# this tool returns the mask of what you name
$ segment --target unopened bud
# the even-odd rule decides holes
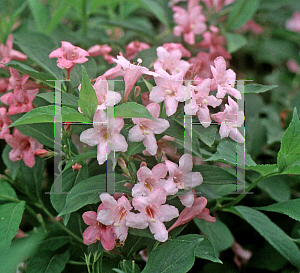
[[[118,164],[123,171],[126,169],[127,169],[127,167],[125,161],[121,158],[119,157],[117,160]]]
[[[41,157],[45,157],[49,155],[49,151],[48,151],[44,149],[38,149],[34,152],[34,156]]]
[[[72,125],[72,123],[70,122],[65,122],[64,127],[65,132],[68,132],[66,133],[70,132]]]
[[[141,89],[138,85],[137,87],[136,85],[134,93],[134,97],[136,98],[140,95]]]
[[[201,60],[197,60],[194,64],[193,66],[192,73],[194,75],[196,75],[198,73],[202,66],[203,62]]]
[[[192,71],[191,70],[187,70],[187,71],[184,78],[186,79],[184,80],[191,80],[192,78]]]
[[[145,162],[141,162],[140,167],[147,167],[147,163]]]
[[[73,165],[72,166],[73,171],[79,171],[82,167],[83,166],[77,163]]]

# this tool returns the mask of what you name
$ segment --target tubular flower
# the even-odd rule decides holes
[[[104,59],[108,61],[109,64],[114,63],[113,58],[113,56],[109,55],[109,52],[112,51],[112,48],[106,44],[102,45],[97,45],[93,46],[87,50],[87,51],[91,57],[99,56],[103,56]]]
[[[150,45],[139,41],[134,41],[125,46],[126,51],[125,55],[128,60],[131,60],[135,58],[138,53],[139,52],[143,50],[149,49],[150,47]]]

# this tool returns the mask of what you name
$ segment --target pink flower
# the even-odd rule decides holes
[[[103,164],[106,160],[108,154],[112,151],[120,151],[125,152],[128,146],[124,136],[120,134],[120,132],[124,125],[124,120],[120,117],[112,118],[107,121],[106,113],[102,109],[97,109],[93,121],[93,127],[95,128],[88,129],[81,133],[80,137],[80,141],[85,143],[91,146],[97,145],[97,158],[99,165]],[[108,123],[106,127],[105,123]]]
[[[77,163],[73,165],[72,166],[73,171],[79,171],[82,167],[83,166]]]
[[[9,134],[10,133],[9,128],[5,128],[7,127],[11,124],[11,120],[10,119],[7,115],[7,109],[3,107],[0,107],[0,139],[4,139],[5,135]]]
[[[183,209],[175,223],[167,230],[170,231],[175,228],[179,226],[183,225],[187,223],[196,217],[200,219],[204,219],[204,220],[212,223],[216,222],[216,218],[209,215],[209,210],[205,207],[207,203],[207,199],[204,197],[199,197],[194,200],[192,207],[187,207]]]
[[[4,44],[0,44],[0,64],[0,68],[5,68],[6,66],[2,64],[6,64],[9,63],[11,59],[21,61],[25,61],[27,60],[27,56],[20,52],[15,50],[13,50],[13,39],[12,35],[9,35],[5,46]]]
[[[300,32],[300,11],[295,11],[291,19],[287,20],[285,25],[286,29],[296,32]]]
[[[191,57],[191,55],[190,51],[189,51],[185,48],[184,47],[182,44],[178,43],[165,43],[164,45],[163,43],[163,48],[164,48],[170,53],[176,50],[179,50],[181,53],[182,57],[186,57],[189,58]]]
[[[115,234],[120,240],[122,243],[126,240],[128,232],[128,226],[126,226],[126,218],[129,212],[132,208],[127,198],[123,196],[116,201],[110,194],[106,193],[102,193],[100,196],[102,203],[100,206],[100,209],[98,213],[97,220],[101,223],[105,225],[113,225],[113,230]]]
[[[126,51],[125,55],[128,60],[131,60],[135,58],[138,53],[139,52],[143,50],[149,49],[150,47],[150,45],[139,41],[134,41],[125,46]]]
[[[114,234],[112,229],[112,225],[106,226],[97,221],[97,213],[93,211],[86,211],[82,216],[84,221],[89,227],[85,230],[83,234],[83,238],[84,244],[89,245],[94,243],[100,240],[102,245],[103,245],[104,249],[108,250],[112,250],[114,247],[115,241]],[[100,209],[101,204],[98,209],[98,213]]]
[[[43,145],[41,144],[35,139],[31,137],[21,134],[15,127],[12,135],[8,134],[4,135],[5,140],[13,149],[10,151],[9,156],[10,160],[15,162],[20,160],[23,159],[24,163],[29,167],[33,167],[35,164],[34,152],[38,149],[42,149]]]
[[[34,156],[41,157],[45,157],[49,155],[49,151],[48,151],[45,149],[37,149],[36,151],[35,149]]]
[[[135,228],[143,229],[149,226],[151,232],[154,236],[155,239],[161,242],[165,242],[168,238],[168,232],[163,222],[169,221],[176,217],[178,217],[179,213],[177,208],[168,204],[164,204],[166,201],[166,190],[160,187],[155,189],[150,193],[149,197],[144,197],[140,196],[136,197],[132,200],[133,207],[141,213],[136,214],[129,212],[127,219],[127,226]]]
[[[150,92],[145,92],[147,93],[142,93],[141,95],[142,103],[145,107],[146,106],[151,103],[153,102],[149,99]]]
[[[229,105],[227,105],[226,103],[224,112],[220,112],[216,114],[211,115],[212,118],[219,123],[221,123],[220,129],[219,131],[221,138],[228,137],[228,136],[234,140],[240,143],[244,143],[244,138],[237,128],[238,127],[242,126],[242,125],[244,121],[244,115],[243,111],[238,111],[238,106],[236,102],[230,97],[228,97],[228,101]]]
[[[174,27],[173,35],[180,36],[183,32],[183,37],[185,42],[189,44],[195,44],[195,35],[201,34],[206,30],[206,26],[205,22],[206,20],[205,16],[201,13],[202,9],[201,5],[189,4],[195,1],[189,1],[187,10],[177,6],[173,6],[172,9],[175,13],[173,16],[174,20],[178,25]]]
[[[3,93],[9,90],[8,88],[9,86],[9,79],[7,78],[0,78],[0,93]]]
[[[252,252],[243,248],[240,244],[235,241],[234,240],[233,246],[232,244],[231,248],[234,253],[234,261],[239,268],[240,268],[244,265],[246,265],[248,261],[249,261],[252,256]]]
[[[157,151],[157,145],[156,140],[154,134],[160,134],[164,132],[170,125],[168,121],[164,119],[158,118],[160,111],[160,106],[156,103],[152,103],[146,106],[146,107],[155,120],[152,120],[144,118],[132,118],[133,123],[137,125],[130,129],[128,137],[129,141],[136,142],[142,141],[147,150],[151,155],[155,155]]]
[[[49,58],[58,58],[57,62],[57,66],[62,69],[66,69],[67,73],[67,79],[71,78],[70,77],[71,70],[74,68],[77,63],[85,63],[89,59],[85,57],[90,55],[89,54],[89,53],[81,48],[73,45],[71,43],[64,41],[62,41],[62,47],[57,49],[53,51],[49,54]]]
[[[289,71],[290,71],[294,73],[298,73],[300,69],[300,67],[298,63],[294,60],[293,59],[289,59],[286,64]]]
[[[191,154],[183,154],[179,160],[179,166],[176,164],[168,160],[165,161],[165,163],[169,173],[169,176],[166,182],[165,187],[168,193],[172,195],[178,192],[178,189],[190,189],[196,186],[198,186],[203,182],[203,178],[200,172],[191,172],[193,167],[193,162]],[[192,206],[194,198],[189,197],[186,202],[182,203],[186,206]]]
[[[186,61],[182,60],[181,59],[182,55],[181,50],[172,50],[169,52],[166,48],[162,47],[158,47],[157,50],[157,54],[158,58],[155,62],[154,65],[154,69],[157,70],[162,69],[173,74],[177,74],[182,71],[185,72],[189,69],[191,65]]]
[[[223,98],[226,94],[227,93],[232,96],[233,96],[237,99],[241,99],[242,98],[240,93],[237,89],[233,88],[235,83],[236,77],[236,75],[234,71],[230,69],[226,70],[226,62],[222,56],[219,57],[218,57],[214,60],[215,66],[215,67],[211,66],[211,70],[215,81],[216,81],[218,87],[218,91],[216,97],[219,98]]]
[[[184,112],[188,115],[195,115],[197,114],[199,120],[204,127],[208,127],[210,125],[211,121],[210,115],[209,111],[208,106],[216,107],[220,105],[223,101],[221,99],[217,99],[212,95],[209,96],[211,81],[209,78],[204,80],[198,85],[194,88],[190,85],[187,86],[187,90],[191,89],[192,96],[191,101],[187,104],[186,104],[184,108]]]
[[[167,174],[167,167],[162,163],[155,165],[151,170],[147,167],[146,166],[142,166],[137,172],[137,178],[139,182],[135,184],[132,190],[132,196],[136,197],[137,196],[148,196],[151,191],[158,187],[163,187],[163,185],[165,181],[164,179]]]
[[[203,52],[199,52],[196,56],[196,57],[189,59],[189,62],[195,64],[200,61],[200,66],[195,73],[196,75],[202,79],[204,79],[212,76],[210,69],[210,66],[211,62],[209,53]]]
[[[183,73],[179,73],[175,75],[170,75],[162,69],[156,71],[161,77],[155,77],[155,81],[157,86],[153,87],[150,93],[149,99],[157,103],[164,101],[166,110],[167,117],[172,115],[177,111],[178,103],[184,101],[185,93],[185,87],[183,84]]]
[[[250,31],[256,34],[260,34],[264,32],[264,30],[262,26],[258,24],[253,20],[252,19],[250,20],[237,30],[240,32],[243,32]]]
[[[113,56],[109,55],[109,51],[110,53],[112,50],[112,48],[106,44],[102,45],[97,45],[93,46],[87,50],[87,51],[91,57],[99,56],[103,56],[103,58],[109,62],[107,63],[111,63],[110,64],[114,62],[112,59],[113,59]]]

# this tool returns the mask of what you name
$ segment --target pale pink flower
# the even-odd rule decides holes
[[[139,253],[144,261],[147,262],[149,257],[148,255],[147,248],[144,249],[139,252]]]
[[[165,181],[164,179],[167,174],[167,168],[165,164],[161,163],[159,163],[152,168],[152,170],[145,166],[143,166],[137,171],[137,175],[138,183],[134,185],[133,189],[132,190],[132,196],[136,197],[137,196],[148,196],[155,188],[159,187],[163,187]]]
[[[11,121],[6,112],[7,112],[7,109],[3,107],[0,107],[0,139],[4,139],[5,135],[9,134],[10,133],[9,128],[5,128],[11,124]]]
[[[9,79],[7,78],[0,78],[0,93],[3,93],[9,90],[8,88],[9,86]]]
[[[163,222],[169,221],[176,217],[178,217],[179,213],[177,208],[168,204],[164,204],[166,201],[166,189],[159,187],[152,191],[148,197],[144,197],[140,196],[133,198],[132,203],[136,210],[140,211],[140,213],[136,214],[129,212],[127,219],[127,226],[135,228],[143,229],[149,226],[151,232],[154,236],[155,239],[161,242],[165,242],[168,238],[168,232]]]
[[[0,44],[0,68],[5,68],[6,66],[2,64],[6,64],[10,62],[10,60],[26,61],[27,60],[27,56],[20,52],[15,50],[13,50],[13,39],[12,35],[9,35],[5,46],[4,44]]]
[[[300,32],[300,11],[295,11],[293,14],[292,18],[288,20],[287,20],[285,25],[286,29],[296,32]]]
[[[204,127],[208,127],[210,125],[211,121],[210,115],[209,111],[208,106],[216,107],[220,105],[223,101],[220,99],[216,99],[213,95],[209,95],[211,82],[211,79],[207,79],[203,80],[200,84],[195,87],[194,88],[191,84],[187,86],[187,91],[191,91],[192,96],[191,101],[184,106],[184,112],[188,115],[195,115],[197,114],[199,120]]]
[[[244,265],[246,265],[252,256],[252,252],[243,248],[240,244],[235,241],[234,240],[233,246],[232,244],[231,248],[234,253],[234,261],[239,268],[240,268]]]
[[[174,29],[173,34],[176,36],[180,36],[183,32],[183,37],[185,42],[189,44],[195,44],[195,35],[198,35],[203,33],[206,29],[206,23],[205,25],[206,17],[201,13],[202,9],[203,8],[199,5],[189,4],[194,1],[189,1],[187,10],[177,6],[173,6],[172,9],[175,13],[173,16],[174,20],[178,25],[174,27]]]
[[[160,108],[159,104],[155,103],[148,104],[146,107],[155,120],[145,119],[147,118],[132,118],[133,123],[137,125],[130,129],[128,137],[129,141],[136,142],[142,141],[147,150],[151,155],[155,155],[157,151],[157,143],[154,134],[160,134],[164,132],[170,125],[168,121],[164,119],[159,118]]]
[[[205,52],[199,52],[196,56],[196,57],[189,59],[189,62],[195,65],[195,63],[200,61],[200,66],[196,72],[196,76],[200,77],[202,79],[208,78],[212,76],[211,70],[210,69],[210,65],[212,64],[209,53]]]
[[[190,50],[189,52],[185,47],[184,49],[184,46],[180,43],[164,43],[162,46],[170,53],[176,50],[179,50],[181,53],[182,57],[185,57],[190,58],[191,56]]]
[[[294,60],[293,59],[289,59],[286,64],[288,69],[290,69],[288,70],[294,73],[298,73],[300,71],[300,67],[298,63]]]
[[[109,51],[110,53],[112,50],[112,48],[106,44],[102,45],[97,45],[93,46],[87,50],[87,51],[91,57],[99,56],[103,56],[104,59],[108,61],[109,64],[114,63],[113,58],[113,56],[109,55]]]
[[[94,116],[93,121],[93,127],[95,128],[88,129],[81,133],[80,137],[80,141],[87,144],[91,146],[97,145],[97,158],[99,165],[103,164],[106,160],[108,154],[112,151],[119,151],[126,152],[128,145],[124,136],[120,134],[120,132],[124,125],[124,121],[122,117],[109,118],[107,122],[106,114],[102,109],[97,109]],[[107,125],[104,123],[108,123]]]
[[[126,218],[129,212],[132,208],[128,199],[124,196],[120,197],[117,202],[109,193],[102,193],[100,196],[102,203],[96,219],[101,223],[105,225],[113,225],[113,230],[115,234],[120,240],[122,243],[126,240],[128,232],[128,226],[126,226]]]
[[[77,63],[84,63],[88,61],[88,58],[85,57],[90,55],[89,54],[89,53],[81,48],[73,45],[71,43],[64,41],[62,41],[62,47],[57,49],[53,51],[49,54],[49,58],[58,58],[57,62],[57,66],[62,69],[66,69],[67,73],[67,79],[71,78],[70,77],[71,70],[74,68]]]
[[[243,111],[239,111],[237,103],[230,97],[228,97],[228,101],[229,105],[227,105],[226,103],[224,112],[220,112],[216,114],[212,114],[211,117],[216,121],[221,124],[219,132],[221,137],[221,138],[228,137],[228,136],[234,140],[240,143],[242,143],[245,141],[244,138],[237,128],[238,127],[242,126],[242,125],[244,121],[244,115]]]
[[[194,187],[198,186],[203,182],[203,178],[200,172],[192,172],[193,164],[192,156],[189,154],[183,154],[179,160],[179,166],[176,164],[168,160],[165,161],[165,163],[169,173],[169,176],[166,182],[164,187],[166,188],[168,194],[172,195],[178,192],[178,189],[190,189]],[[192,206],[194,199],[189,196],[185,196],[189,199],[186,199],[185,206]]]
[[[35,164],[34,152],[38,149],[42,149],[43,145],[41,144],[35,139],[31,137],[21,134],[15,127],[12,135],[8,134],[7,133],[4,137],[5,141],[12,147],[12,149],[9,153],[9,159],[14,162],[23,159],[24,163],[29,167],[33,167]]]
[[[89,227],[85,230],[83,234],[83,238],[84,244],[89,245],[94,243],[98,241],[101,241],[102,246],[107,250],[112,250],[114,247],[115,243],[115,239],[112,227],[112,225],[107,226],[97,221],[97,213],[93,211],[88,211],[84,213],[83,213],[82,217],[84,221]],[[101,204],[98,208],[98,213],[100,209]]]
[[[191,207],[187,207],[183,209],[175,223],[167,230],[170,231],[175,228],[179,226],[183,225],[187,223],[196,217],[200,219],[204,219],[205,221],[213,223],[217,221],[216,220],[215,217],[210,216],[209,213],[209,209],[205,208],[205,207],[207,203],[207,199],[204,197],[199,197],[195,199],[194,200],[193,204]]]
[[[232,70],[230,69],[226,70],[226,63],[225,59],[222,56],[218,57],[214,60],[215,66],[215,67],[211,66],[211,70],[215,81],[216,81],[218,88],[216,97],[219,98],[224,98],[227,92],[230,96],[234,96],[237,100],[242,98],[240,92],[236,89],[234,87],[235,82],[236,78],[236,73]]]
[[[123,76],[124,77],[125,85],[124,102],[126,102],[131,91],[140,76],[144,74],[155,76],[158,76],[158,74],[150,71],[149,70],[148,68],[139,65],[135,65],[131,63],[126,59],[123,56],[121,52],[117,57],[117,59],[113,59],[113,61],[117,63],[117,66],[109,70],[105,73],[102,76],[108,79],[111,79],[119,76]]]
[[[182,71],[185,72],[189,69],[191,65],[186,61],[182,60],[181,59],[182,55],[181,50],[173,50],[169,52],[166,48],[162,47],[158,47],[157,50],[157,54],[158,58],[155,62],[154,65],[154,69],[157,70],[162,69],[173,74],[177,74]]]
[[[143,106],[147,106],[149,104],[153,102],[149,99],[150,93],[151,92],[144,92],[146,93],[142,93],[141,96]]]
[[[153,87],[150,93],[149,99],[157,103],[164,101],[166,110],[167,117],[172,115],[177,111],[178,103],[184,101],[185,93],[185,87],[183,84],[183,72],[173,75],[168,74],[164,69],[160,69],[156,71],[161,77],[155,77],[156,86]]]
[[[132,41],[132,42],[125,46],[126,51],[125,55],[128,60],[131,60],[135,58],[138,53],[139,52],[150,48],[150,46],[149,44],[138,41]]]

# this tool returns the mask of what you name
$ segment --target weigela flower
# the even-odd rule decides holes
[[[242,126],[242,125],[244,121],[244,115],[243,111],[239,111],[237,103],[230,97],[228,97],[228,101],[229,105],[227,105],[226,103],[224,112],[220,112],[216,114],[211,115],[212,118],[216,121],[221,124],[219,132],[221,137],[221,138],[228,137],[228,136],[234,140],[240,143],[244,143],[244,138],[237,128],[238,127]]]
[[[165,43],[161,46],[164,48],[170,53],[176,50],[179,50],[181,53],[182,57],[185,57],[190,58],[191,56],[190,50],[189,52],[181,43]]]
[[[285,25],[286,29],[296,32],[300,32],[300,11],[295,11],[291,19],[287,20]]]
[[[239,268],[240,268],[244,265],[246,265],[252,256],[252,252],[243,248],[240,244],[235,241],[234,240],[233,246],[232,244],[231,248],[234,253],[234,261]]]
[[[204,127],[208,127],[210,125],[211,121],[210,115],[209,111],[208,106],[216,107],[220,105],[223,101],[220,99],[216,99],[213,95],[209,95],[211,83],[211,79],[207,79],[203,80],[200,84],[195,87],[194,88],[191,84],[187,86],[187,92],[191,90],[192,97],[190,102],[186,104],[184,108],[184,112],[188,115],[195,115],[197,114],[199,120]]]
[[[156,86],[153,87],[150,93],[149,99],[157,103],[164,101],[166,110],[167,117],[172,115],[177,111],[178,103],[184,101],[185,93],[185,87],[183,84],[183,73],[179,73],[175,75],[170,75],[162,69],[156,71],[161,77],[155,77]]]
[[[9,134],[10,133],[9,128],[5,128],[11,124],[11,120],[10,119],[7,115],[7,109],[3,107],[0,107],[0,139],[4,139],[5,135]]]
[[[211,62],[209,53],[203,52],[199,52],[196,56],[196,57],[189,59],[189,62],[195,65],[195,63],[200,61],[200,65],[201,64],[197,71],[195,71],[196,75],[197,76],[202,79],[208,78],[212,76],[212,74],[210,70],[210,64],[213,62]]]
[[[97,220],[101,223],[105,225],[113,225],[113,230],[116,236],[123,242],[126,240],[128,232],[128,226],[126,226],[126,219],[128,213],[132,208],[128,199],[124,196],[120,197],[117,202],[109,193],[102,193],[100,196],[102,203],[100,206],[100,209],[98,213]]]
[[[57,49],[53,51],[49,54],[49,58],[58,58],[57,62],[57,66],[62,69],[66,69],[67,73],[67,79],[71,78],[70,77],[71,70],[74,68],[77,63],[85,63],[89,59],[85,57],[90,55],[89,54],[89,53],[81,48],[73,45],[71,43],[64,41],[62,41],[62,47]]]
[[[216,81],[218,87],[216,97],[219,98],[223,98],[226,94],[226,93],[230,95],[235,97],[236,99],[240,99],[242,98],[240,92],[236,89],[234,87],[235,82],[236,78],[236,73],[232,70],[230,69],[226,70],[226,63],[225,59],[222,56],[218,57],[214,60],[215,66],[215,67],[211,66],[211,70],[215,81]]]
[[[139,41],[132,41],[134,42],[130,42],[127,46],[125,46],[126,51],[125,55],[128,60],[131,60],[135,58],[138,53],[139,52],[143,50],[149,49],[150,47],[150,45]]]
[[[13,50],[13,39],[12,35],[9,35],[5,46],[4,44],[0,44],[0,68],[5,68],[7,67],[3,64],[6,64],[10,62],[10,60],[26,61],[27,60],[27,56],[20,52],[15,50]]]
[[[9,86],[9,79],[7,78],[0,78],[0,93],[3,93],[9,90],[8,88]]]
[[[93,211],[88,211],[82,214],[82,216],[84,221],[89,227],[85,230],[83,234],[83,238],[84,244],[89,245],[94,243],[98,241],[101,241],[101,243],[106,250],[112,250],[114,247],[115,243],[115,239],[113,231],[113,226],[111,225],[107,226],[97,221],[97,213]],[[98,213],[100,209],[101,204],[98,209]]]
[[[164,203],[166,202],[166,191],[163,187],[158,187],[152,191],[148,197],[144,197],[140,196],[133,198],[132,203],[136,210],[141,212],[137,214],[130,212],[127,217],[127,226],[140,229],[143,229],[149,226],[151,232],[154,236],[155,239],[161,242],[165,242],[168,238],[168,232],[163,222],[169,221],[176,217],[178,217],[179,213],[178,209],[175,207]]]
[[[203,33],[206,29],[206,23],[205,25],[206,17],[201,13],[202,9],[201,5],[190,4],[196,1],[188,1],[188,9],[186,10],[182,8],[177,6],[173,6],[172,9],[175,13],[173,16],[174,20],[178,25],[174,27],[173,35],[180,36],[183,32],[183,37],[185,42],[189,44],[195,44],[195,36]]]
[[[108,154],[112,151],[119,151],[126,152],[128,145],[124,136],[120,134],[120,132],[124,125],[124,121],[123,118],[119,117],[112,118],[107,121],[106,114],[103,110],[97,109],[94,116],[93,121],[93,127],[95,128],[88,129],[81,133],[80,137],[80,141],[85,143],[91,146],[97,145],[97,158],[99,165],[103,164],[106,160]]]
[[[196,217],[200,219],[204,219],[205,221],[213,223],[217,221],[216,220],[215,217],[210,216],[209,213],[209,209],[205,208],[205,207],[207,203],[207,199],[204,197],[199,197],[195,199],[194,200],[193,204],[191,207],[187,207],[183,209],[175,223],[167,230],[170,231],[175,228],[179,226],[183,225],[187,223]]]
[[[82,167],[82,165],[77,163],[73,165],[72,166],[73,171],[79,171]]]
[[[13,133],[12,135],[8,134],[5,135],[4,138],[8,145],[9,145],[13,148],[12,149],[9,153],[9,159],[14,162],[23,159],[24,163],[29,167],[33,167],[35,164],[34,152],[38,149],[42,149],[43,145],[41,144],[35,139],[31,137],[24,135],[19,131],[15,128],[14,127]]]
[[[288,60],[286,64],[289,71],[293,72],[294,73],[298,73],[300,69],[300,66],[299,65],[295,60],[291,59],[289,60]]]
[[[91,57],[99,56],[103,56],[104,59],[108,61],[109,64],[114,63],[113,58],[113,56],[109,55],[109,51],[110,53],[112,50],[112,48],[106,44],[102,45],[97,45],[93,46],[87,50],[87,51]]]
[[[163,187],[165,180],[162,178],[165,178],[167,174],[167,168],[165,164],[161,163],[159,163],[152,168],[152,170],[145,166],[142,166],[137,172],[137,178],[139,182],[135,184],[132,190],[132,196],[136,197],[137,196],[148,196],[151,191],[158,187]]]
[[[128,137],[129,141],[136,142],[142,141],[147,150],[151,155],[155,155],[157,152],[157,143],[154,134],[160,134],[164,132],[170,125],[168,121],[164,119],[158,118],[160,111],[160,106],[156,103],[152,103],[146,106],[146,107],[155,120],[152,120],[144,118],[132,118],[133,123],[137,125],[130,129]]]
[[[178,192],[178,189],[190,189],[196,186],[198,186],[203,182],[203,178],[200,172],[191,172],[193,167],[193,160],[191,154],[183,154],[179,160],[179,166],[176,164],[168,160],[165,161],[165,163],[169,173],[169,176],[166,182],[164,187],[166,188],[168,194],[174,194]],[[185,206],[192,206],[194,199],[189,196],[185,196],[189,198],[183,199],[183,201]],[[188,202],[184,202],[185,200]]]
[[[154,65],[154,69],[157,70],[162,69],[173,74],[177,74],[182,71],[182,72],[186,72],[190,67],[191,66],[187,61],[181,60],[182,55],[181,50],[173,50],[169,52],[166,48],[162,47],[158,47],[157,50],[157,54],[158,58],[155,62]]]
[[[239,31],[237,32],[243,32],[250,31],[256,34],[260,34],[264,32],[264,28],[260,25],[255,22],[255,21],[251,19],[252,20],[250,20],[237,30]]]

